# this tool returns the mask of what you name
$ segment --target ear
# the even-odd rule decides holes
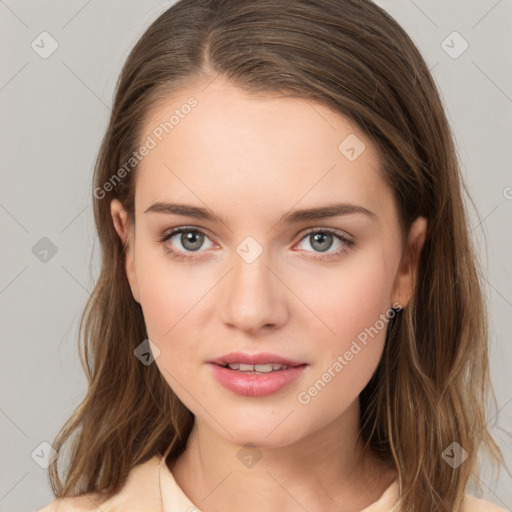
[[[399,303],[403,309],[410,301],[415,291],[419,258],[425,241],[427,228],[427,220],[423,217],[418,217],[412,224],[410,229],[406,246],[403,252],[402,258],[395,280],[392,296],[392,304]]]
[[[119,200],[113,199],[111,202],[111,213],[115,229],[121,240],[124,246],[125,262],[125,272],[131,288],[134,299],[140,304],[140,298],[135,269],[134,248],[134,237],[133,228],[130,223],[128,218],[128,214]]]

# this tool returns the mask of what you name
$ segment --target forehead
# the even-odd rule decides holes
[[[185,88],[158,105],[149,115],[141,138],[142,142],[151,139],[154,146],[142,160],[137,170],[136,197],[137,215],[153,201],[166,200],[194,202],[199,205],[204,200],[212,210],[226,212],[229,206],[246,209],[248,214],[254,213],[279,214],[295,205],[305,207],[323,202],[348,201],[376,209],[393,208],[391,194],[382,177],[377,150],[367,136],[349,119],[310,99],[286,97],[275,94],[250,94],[228,82],[218,78],[208,85]]]

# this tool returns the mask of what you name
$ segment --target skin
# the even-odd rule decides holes
[[[143,159],[137,171],[135,203],[136,221],[132,227],[120,201],[111,202],[112,220],[122,241],[127,243],[125,266],[134,299],[141,304],[150,340],[161,350],[155,362],[169,385],[196,418],[184,455],[167,463],[180,487],[198,508],[212,512],[243,511],[358,511],[376,501],[397,475],[393,466],[381,464],[371,450],[361,461],[362,441],[356,442],[359,431],[359,394],[375,371],[384,349],[385,327],[307,404],[301,404],[296,396],[310,387],[350,346],[360,333],[374,324],[396,302],[405,307],[411,298],[418,257],[408,257],[401,237],[395,200],[381,173],[377,151],[369,138],[346,118],[313,101],[286,97],[250,95],[218,77],[212,84],[186,88],[150,113],[143,139],[193,94],[199,104]],[[309,364],[300,378],[277,393],[262,397],[245,397],[233,393],[215,380],[207,361],[233,351],[273,353]],[[366,207],[376,218],[354,214],[284,225],[277,222],[289,210],[322,206],[334,202],[348,202]],[[181,244],[179,233],[165,244],[193,255],[192,260],[175,260],[158,240],[170,228],[182,226],[199,228],[207,235],[197,252]],[[155,201],[185,203],[208,208],[225,219],[226,223],[145,211]],[[331,228],[352,238],[354,246],[346,246],[335,237],[325,243],[326,253],[343,252],[329,262],[311,237],[323,228]],[[419,254],[425,240],[426,219],[419,217],[403,241]],[[248,235],[256,239],[264,251],[249,265],[235,250]],[[365,143],[365,150],[352,162],[337,147],[351,133]],[[236,456],[246,442],[256,446],[260,460],[249,468]],[[305,236],[309,227],[319,229]]]

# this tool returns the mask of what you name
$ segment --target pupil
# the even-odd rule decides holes
[[[313,240],[312,247],[322,252],[327,250],[328,249],[329,249],[332,244],[332,234],[328,233],[318,233],[313,236]],[[319,247],[315,247],[316,242],[317,243],[321,243]],[[325,244],[325,240],[329,240],[330,244],[329,242],[326,246]]]
[[[202,238],[202,234],[197,232],[185,232],[187,233],[182,233],[181,240],[182,245],[189,250],[193,251],[198,250],[201,246],[203,241]],[[186,245],[191,243],[193,246]]]

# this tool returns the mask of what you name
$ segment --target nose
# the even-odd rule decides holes
[[[288,319],[288,309],[286,299],[287,289],[281,280],[275,275],[279,272],[270,267],[264,251],[255,262],[248,263],[236,253],[233,256],[233,267],[224,280],[221,291],[221,299],[220,309],[221,319],[229,328],[235,328],[248,333],[255,333],[264,328],[277,328],[283,325]]]

